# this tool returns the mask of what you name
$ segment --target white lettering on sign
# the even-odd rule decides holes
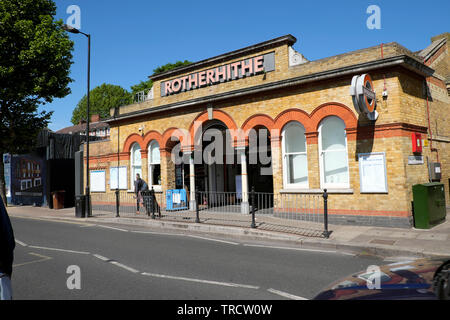
[[[209,86],[253,76],[274,70],[274,53],[267,54],[231,63],[195,73],[177,78],[167,81],[161,82],[161,95],[162,97],[176,94]]]

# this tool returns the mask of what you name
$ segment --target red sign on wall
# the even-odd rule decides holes
[[[413,133],[412,136],[412,152],[415,153],[422,153],[423,149],[422,142],[422,137],[420,133]]]

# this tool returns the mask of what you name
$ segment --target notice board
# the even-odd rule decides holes
[[[359,154],[360,184],[360,193],[388,193],[387,177],[386,162],[386,157],[384,152],[380,153],[373,153]]]
[[[111,167],[110,170],[110,190],[115,190],[119,187],[120,190],[128,190],[128,183],[127,168],[128,167],[125,166],[121,167]]]
[[[91,192],[106,192],[106,174],[105,170],[96,170],[94,171],[90,171],[90,184]]]

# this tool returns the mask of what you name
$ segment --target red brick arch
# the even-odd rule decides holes
[[[194,146],[196,131],[198,129],[197,125],[205,123],[210,120],[207,110],[198,115],[189,127],[190,145],[184,144],[185,147],[189,147],[193,148]],[[232,117],[225,112],[221,110],[213,110],[213,120],[218,120],[222,122],[226,125],[228,129],[233,130],[237,130],[238,128],[235,122]]]
[[[157,141],[160,147],[160,149],[163,144],[163,136],[158,132],[154,130],[152,130],[145,135],[143,139],[143,143],[145,146],[145,150],[148,150],[149,144],[153,141]]]
[[[272,132],[275,122],[271,117],[265,114],[255,114],[246,120],[243,124],[241,128],[242,130],[238,133],[236,137],[237,141],[236,140],[235,146],[248,146],[249,134],[251,129],[259,126],[263,126],[269,130],[272,134]]]
[[[310,132],[314,131],[311,120],[310,116],[304,111],[299,109],[290,109],[284,111],[276,117],[275,122],[274,128],[280,132],[283,130],[283,129],[289,122],[296,121],[302,124],[305,128],[305,132]]]
[[[168,129],[163,133],[160,145],[160,149],[161,148],[165,150],[169,150],[172,149],[173,145],[176,141],[172,141],[172,137],[176,137],[181,143],[182,147],[184,147],[190,145],[190,138],[189,134],[186,130],[173,127]]]
[[[354,112],[348,107],[343,104],[334,102],[323,104],[316,108],[311,114],[311,124],[313,128],[313,131],[318,131],[320,123],[324,119],[329,116],[336,116],[343,120],[347,129],[352,128],[356,128],[357,126],[358,120]]]
[[[270,116],[263,114],[255,114],[245,121],[242,126],[242,129],[246,132],[249,130],[258,126],[263,126],[270,130],[272,130],[275,123],[275,122]]]
[[[131,150],[131,148],[134,143],[138,143],[140,145],[141,149],[141,150],[146,148],[143,137],[135,133],[133,133],[127,138],[124,144],[123,152],[128,152],[128,154]]]

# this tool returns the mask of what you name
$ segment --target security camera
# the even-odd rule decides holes
[[[144,136],[144,127],[139,127],[139,131],[142,136]]]

